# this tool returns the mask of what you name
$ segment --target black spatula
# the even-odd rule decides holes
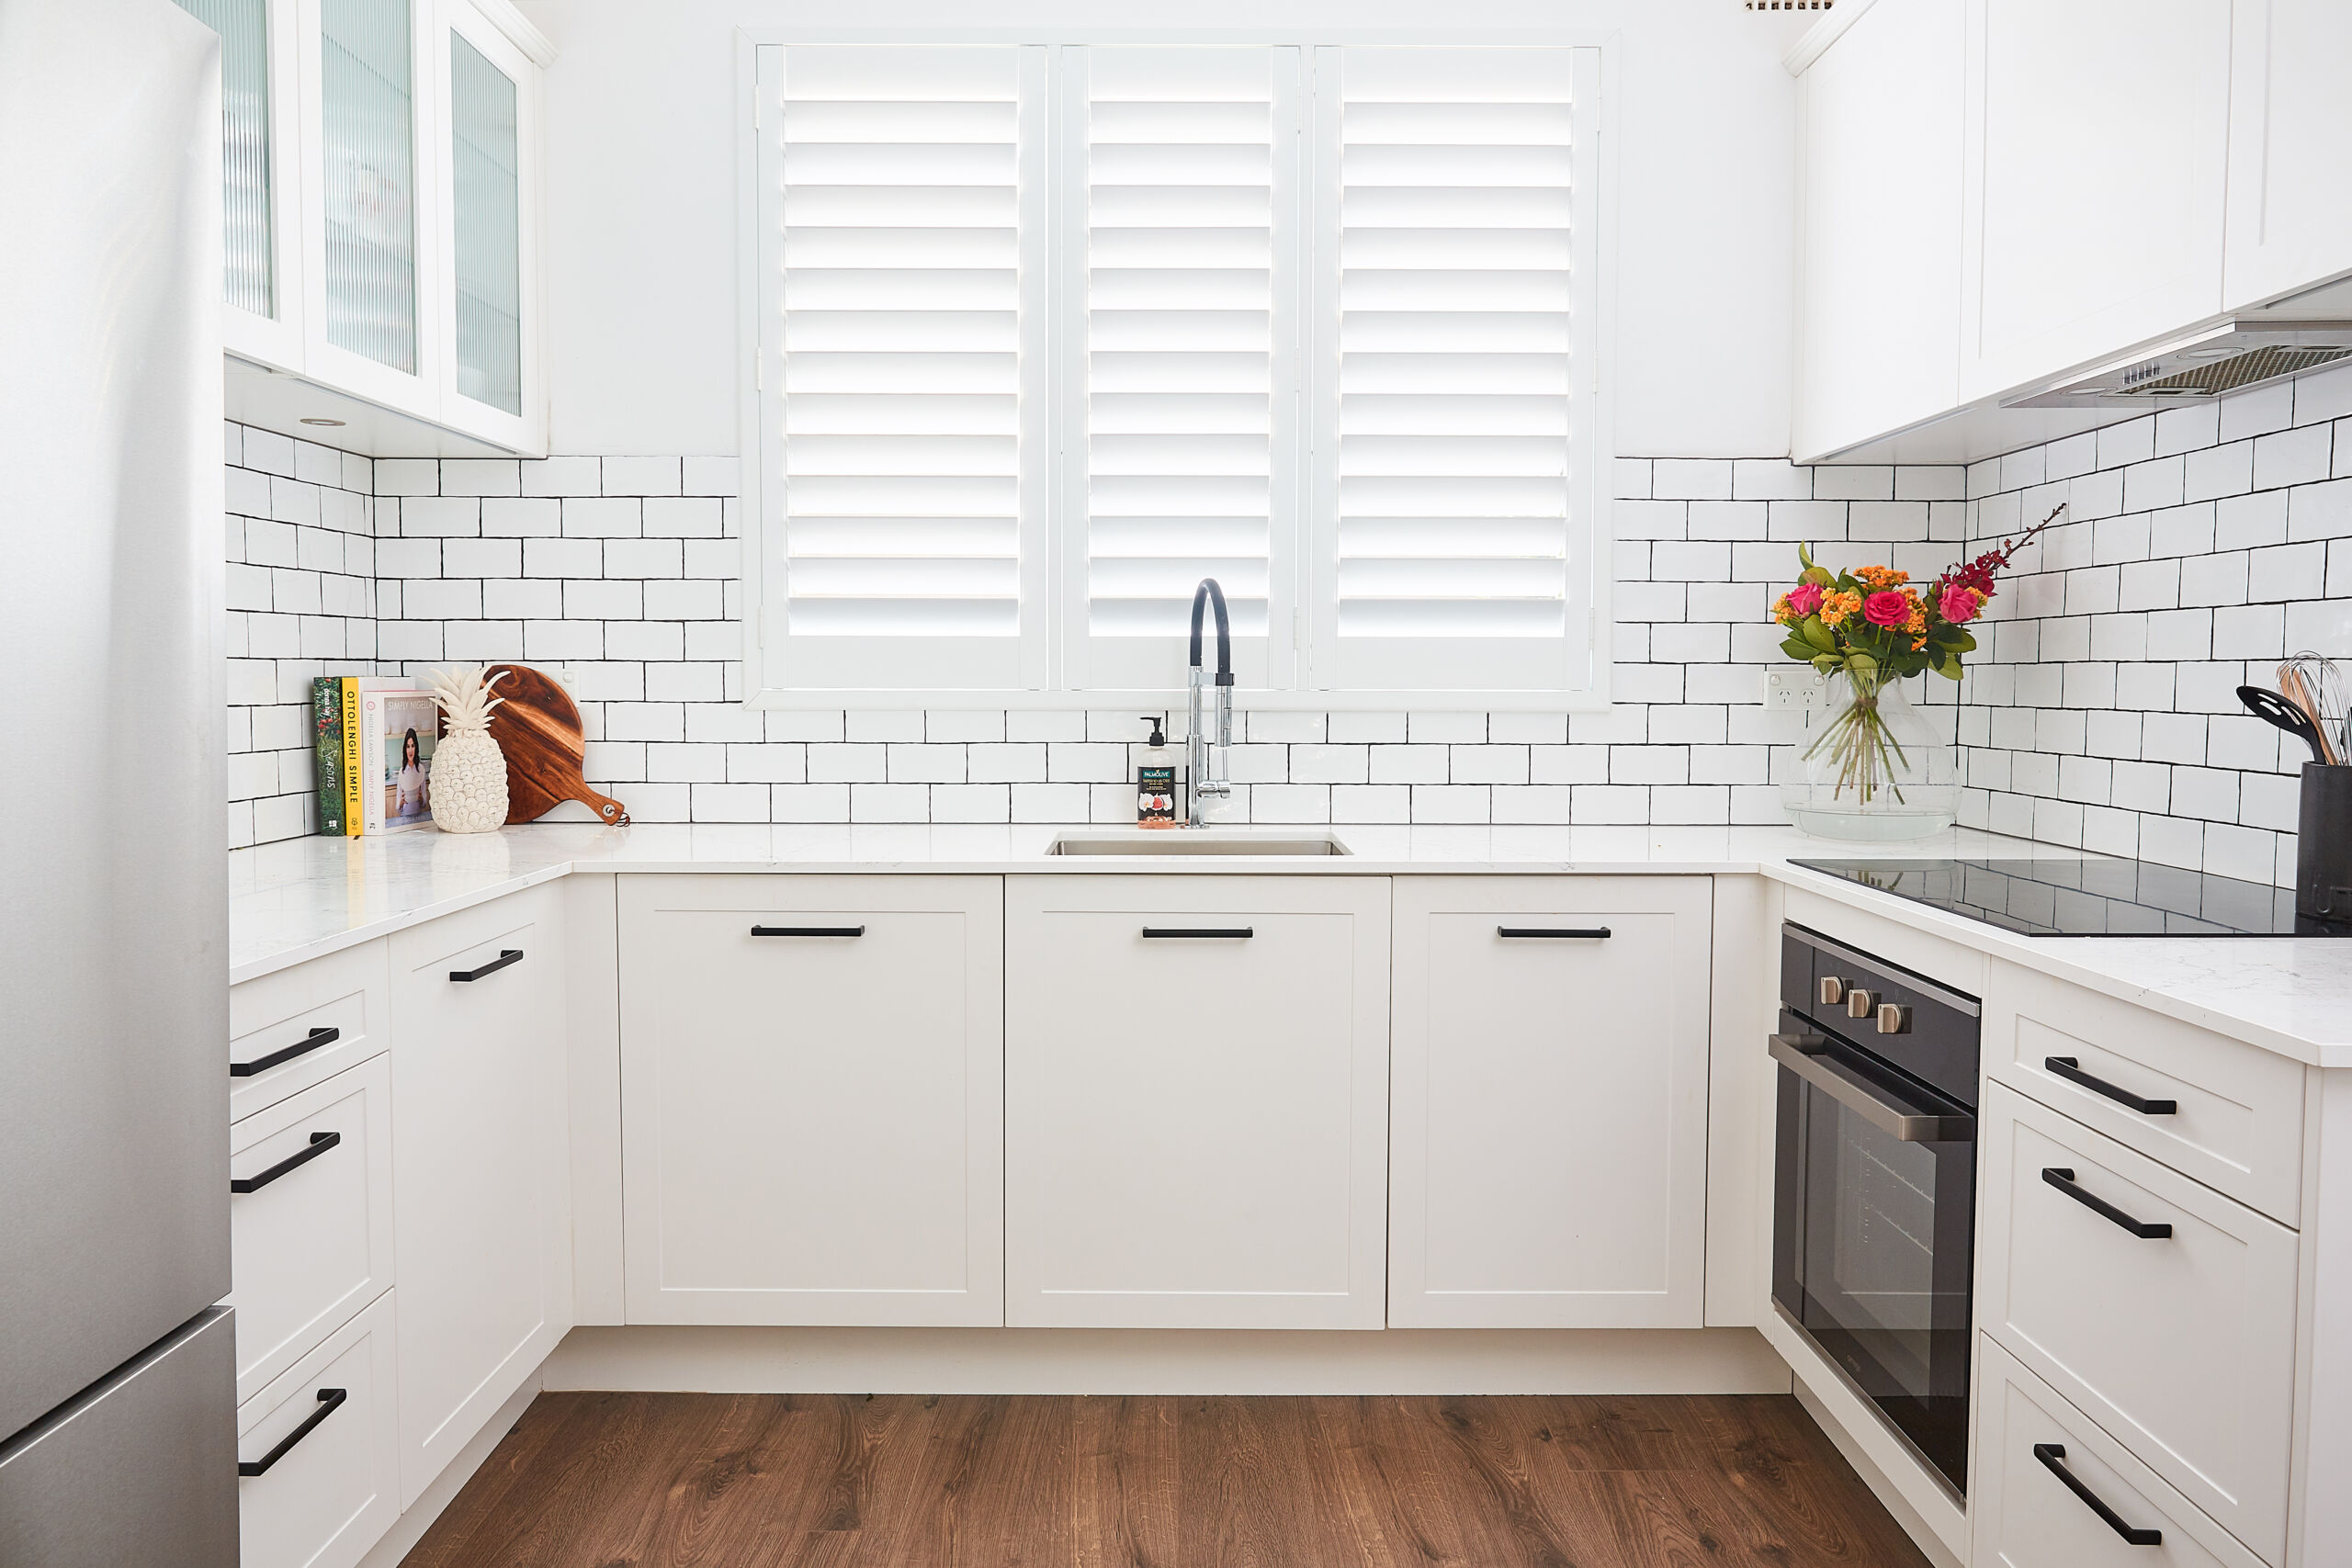
[[[2240,685],[2235,693],[2251,712],[2279,728],[2304,740],[2311,750],[2312,761],[2324,761],[2325,755],[2319,731],[2304,711],[2276,692],[2251,685]]]

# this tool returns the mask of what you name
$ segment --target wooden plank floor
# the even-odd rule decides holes
[[[407,1560],[405,1568],[1438,1568],[1914,1567],[1926,1562],[1791,1396],[1221,1397],[796,1396],[572,1393],[541,1395]]]

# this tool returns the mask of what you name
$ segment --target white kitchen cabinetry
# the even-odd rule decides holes
[[[2296,1362],[2298,1234],[1996,1083],[1985,1089],[1982,1117],[1979,1321],[1995,1340],[2122,1442],[2165,1481],[2270,1562],[2284,1562]]]
[[[391,1284],[393,1276],[390,1066],[380,1055],[234,1124],[231,1178],[249,1190],[232,1192],[231,1213],[239,1398],[247,1399]]]
[[[1015,1325],[1379,1328],[1384,1316],[1390,883],[1368,876],[1017,875],[1006,882],[1006,1321]]]
[[[239,1481],[242,1568],[349,1568],[361,1561],[401,1512],[394,1348],[394,1297],[388,1293],[320,1344],[311,1353],[240,1406],[238,1416],[240,1463],[267,1468]]]
[[[2228,234],[2223,294],[2229,309],[2242,310],[2352,270],[2352,93],[2346,92],[2345,69],[2352,60],[2352,6],[2342,0],[2235,0],[2229,148]]]
[[[1987,1337],[1980,1337],[1976,1382],[1977,1461],[1973,1472],[1972,1530],[1973,1568],[2261,1568],[2260,1560],[2188,1502],[2152,1470]],[[2159,1540],[2136,1542],[2099,1515],[2098,1507],[2109,1509],[2128,1531],[2154,1531]]]
[[[1389,1325],[1412,1327],[1700,1327],[1703,1313],[1711,887],[1708,878],[1408,878],[1396,883]]]
[[[1960,275],[1966,0],[1879,0],[1833,42],[1801,79],[1797,360],[1792,448],[1806,462],[1959,407]]]
[[[626,1311],[630,1323],[993,1325],[1002,1324],[1003,886],[998,877],[727,875],[623,877],[619,902]]]
[[[570,1325],[570,1225],[562,919],[557,889],[535,887],[397,934],[390,939],[392,1008],[398,1032],[392,1068],[402,1506],[407,1506],[537,1367]]]
[[[225,304],[231,415],[300,436],[322,434],[304,417],[343,420],[335,442],[382,456],[545,450],[545,396],[539,360],[539,73],[553,52],[506,0],[179,0],[223,36]]]
[[[2229,141],[2232,0],[1969,0],[1960,392],[1963,400],[1986,397],[2196,324],[2222,309],[2224,175]]]

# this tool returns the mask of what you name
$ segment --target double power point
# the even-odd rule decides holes
[[[1764,684],[1764,705],[1769,713],[1804,713],[1825,707],[1827,703],[1827,687],[1824,676],[1808,666],[1792,665],[1784,668],[1767,668]]]

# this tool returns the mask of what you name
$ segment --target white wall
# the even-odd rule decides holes
[[[551,450],[563,453],[732,454],[738,448],[735,28],[808,27],[1102,29],[1168,26],[1170,8],[1119,0],[1012,0],[987,9],[948,0],[875,0],[844,9],[772,0],[523,0],[522,8],[562,51],[548,75]],[[1725,0],[1194,0],[1176,13],[1186,26],[1280,28],[1566,29],[1616,35],[1621,110],[1612,265],[1616,298],[1615,451],[1653,457],[1787,453],[1795,85],[1778,62],[1782,32]]]

